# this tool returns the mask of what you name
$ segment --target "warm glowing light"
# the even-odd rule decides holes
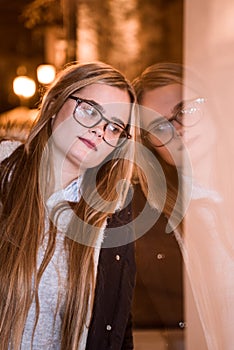
[[[55,78],[56,72],[54,65],[44,64],[37,67],[37,77],[38,81],[42,84],[48,84],[52,83]]]
[[[15,94],[22,97],[27,98],[28,98],[32,97],[35,93],[36,89],[36,85],[33,79],[30,78],[26,76],[19,76],[15,78],[13,82],[13,89]]]

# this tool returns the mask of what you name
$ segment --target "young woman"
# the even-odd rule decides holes
[[[165,116],[171,117],[170,113],[174,106],[181,101],[182,67],[178,65],[162,64],[154,65],[148,68],[139,76],[133,82],[139,105],[139,111],[141,123],[141,139],[144,147],[141,147],[142,152],[138,152],[142,166],[139,170],[139,184],[136,188],[134,206],[136,216],[141,212],[147,198],[152,208],[156,208],[156,212],[152,209],[152,217],[155,217],[155,222],[145,234],[136,241],[136,253],[137,275],[133,307],[133,319],[135,328],[161,330],[166,344],[170,348],[184,349],[184,330],[185,325],[183,301],[183,280],[182,255],[173,230],[182,219],[182,193],[179,193],[180,187],[180,175],[176,166],[179,161],[181,165],[182,156],[179,150],[181,146],[181,141],[178,137],[174,146],[170,152],[158,142],[163,141],[160,132],[162,133],[162,122],[166,121]],[[158,128],[159,139],[157,144],[154,135],[154,130]],[[177,88],[174,93],[171,89],[175,84]],[[167,224],[170,217],[173,217],[169,225]]]
[[[212,96],[212,91],[204,88],[204,84],[198,76],[188,68],[172,63],[159,63],[149,67],[134,81],[134,85],[140,105],[142,140],[147,149],[151,150],[155,158],[150,170],[156,174],[160,168],[166,181],[162,191],[166,192],[166,200],[162,210],[174,230],[177,240],[180,245],[183,256],[186,275],[186,301],[186,317],[188,324],[186,343],[186,347],[210,349],[230,348],[230,340],[233,336],[233,332],[230,326],[233,316],[233,304],[230,297],[233,290],[230,277],[234,270],[233,257],[233,244],[230,233],[232,231],[228,217],[229,207],[225,200],[225,189],[222,182],[226,168],[228,152],[223,137],[226,125],[223,121],[223,113],[217,118],[217,112]],[[160,182],[155,180],[147,184],[144,177],[140,175],[140,180],[143,191],[148,198],[148,188],[156,190],[155,195],[150,197],[151,205],[157,208],[161,194],[158,190]],[[171,269],[157,275],[159,279],[167,274],[180,277],[180,274],[173,274],[175,267],[180,267],[180,261],[174,255],[171,259]],[[162,250],[166,261],[170,251]],[[227,324],[226,328],[220,329],[220,324]],[[159,289],[155,289],[155,300],[157,295]],[[148,169],[146,161],[144,169]],[[174,245],[174,253],[178,250]],[[154,244],[151,239],[150,247]],[[137,251],[141,247],[137,244]],[[145,243],[148,243],[146,234]],[[178,298],[183,295],[178,293]],[[157,242],[155,237],[155,246]]]
[[[196,75],[193,72],[179,64],[173,63],[159,63],[146,68],[144,72],[134,81],[137,97],[141,106],[141,129],[143,142],[154,154],[161,166],[167,183],[167,200],[164,209],[165,213],[169,218],[173,211],[174,219],[181,212],[180,222],[181,221],[190,199],[201,195],[201,186],[204,191],[203,195],[209,194],[206,190],[212,187],[212,173],[210,151],[215,143],[216,137],[216,133],[213,120],[208,111],[206,97],[204,94],[204,88]],[[180,205],[176,209],[175,207],[178,202],[178,196]],[[182,190],[181,184],[183,187],[183,199],[181,198]]]
[[[132,87],[122,74],[110,66],[100,62],[83,64],[75,64],[66,68],[44,96],[37,120],[24,144],[20,145],[9,157],[2,161],[0,179],[1,202],[0,283],[0,349],[7,349],[93,349],[132,349],[131,321],[130,312],[135,270],[134,255],[130,219],[130,208],[126,205],[132,173],[132,162],[127,161],[134,158],[134,127],[135,123],[131,105],[134,101],[134,93]],[[4,142],[1,142],[1,152],[4,152]]]
[[[174,209],[174,214],[178,216],[182,208],[180,206],[175,214],[175,206],[178,193],[179,185],[178,170],[180,170],[183,162],[182,148],[183,144],[181,137],[175,137],[171,143],[171,135],[174,136],[172,128],[166,126],[166,138],[169,134],[169,141],[162,138],[165,123],[172,115],[175,108],[177,108],[177,104],[181,103],[182,97],[182,66],[178,64],[164,63],[160,63],[149,67],[137,78],[133,82],[140,106],[141,124],[141,131],[142,141],[145,146],[152,151],[158,162],[156,166],[160,165],[165,176],[167,187],[166,192],[166,202],[163,210],[169,218]],[[144,193],[146,189],[144,181],[141,181],[143,186]],[[157,196],[153,196],[151,201],[156,201]],[[156,129],[158,138],[153,135]],[[176,124],[180,129],[180,125],[175,121],[172,122]],[[157,206],[157,202],[153,203]],[[181,206],[181,198],[180,203]]]

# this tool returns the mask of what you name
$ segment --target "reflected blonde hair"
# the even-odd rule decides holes
[[[30,133],[24,145],[19,146],[10,157],[1,163],[0,190],[2,205],[0,220],[1,224],[0,261],[0,350],[7,350],[9,346],[15,350],[20,349],[23,331],[29,309],[34,298],[36,302],[36,319],[34,331],[38,320],[40,308],[38,290],[42,275],[51,260],[55,250],[57,230],[55,225],[50,221],[47,244],[44,258],[38,270],[37,256],[44,237],[45,213],[43,198],[48,177],[53,175],[53,171],[50,161],[50,150],[48,146],[48,141],[52,133],[51,126],[51,118],[56,115],[70,95],[93,83],[109,85],[127,91],[131,103],[135,102],[135,94],[131,85],[119,71],[102,62],[92,62],[85,64],[72,64],[59,74],[56,80],[44,96],[37,120]],[[94,247],[78,243],[67,235],[65,239],[65,246],[68,270],[67,279],[67,291],[65,308],[61,332],[61,350],[77,349],[89,306],[93,306],[95,282],[94,277]],[[114,149],[112,153],[115,156],[102,164],[101,173],[95,184],[98,193],[104,200],[96,199],[102,209],[104,201],[111,203],[117,199],[116,185],[120,185],[118,192],[122,194],[120,206],[124,206],[132,175],[132,164],[126,159],[134,159],[134,142],[127,142],[119,149]],[[97,240],[109,214],[113,212],[113,207],[108,210],[108,206],[104,206],[104,211],[95,209],[88,205],[82,197],[78,203],[71,203],[73,210],[81,219],[71,228],[81,235],[86,235],[87,224],[99,228],[93,241]],[[82,184],[87,199],[93,195],[93,184],[86,180]],[[42,157],[46,156],[42,176],[45,180],[42,188],[39,183],[39,167]],[[129,133],[135,138],[134,116],[131,112],[129,123]],[[85,178],[90,179],[95,169],[88,169]],[[121,179],[127,180],[121,186]]]

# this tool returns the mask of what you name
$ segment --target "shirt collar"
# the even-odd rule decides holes
[[[48,209],[51,209],[59,203],[64,201],[77,202],[79,201],[81,194],[81,186],[82,178],[80,175],[80,177],[74,180],[64,189],[59,190],[53,193],[48,199],[46,203]]]

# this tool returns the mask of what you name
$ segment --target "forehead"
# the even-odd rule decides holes
[[[110,119],[116,117],[122,120],[125,124],[129,121],[131,106],[129,93],[128,93],[127,89],[121,89],[117,87],[99,83],[96,84],[92,84],[81,89],[76,95],[80,97],[88,100],[92,100],[96,102],[102,106],[105,116]]]
[[[122,103],[122,102],[129,103],[130,101],[130,97],[128,92],[127,89],[121,89],[117,87],[100,83],[97,83],[86,86],[79,91],[79,96],[84,98],[87,99],[92,99],[101,104],[108,104],[112,102],[115,103],[119,102]]]
[[[180,102],[182,101],[182,86],[179,84],[172,84],[165,86],[156,88],[152,90],[148,91],[145,92],[142,99],[141,105],[151,109],[164,116],[170,116],[173,108],[174,107]]]

